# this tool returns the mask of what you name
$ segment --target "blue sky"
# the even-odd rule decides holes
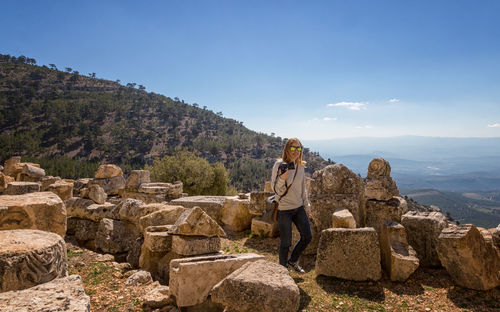
[[[249,129],[285,137],[296,136],[308,140],[360,136],[416,135],[454,137],[500,136],[500,1],[424,1],[237,1],[46,1],[28,1],[18,2],[1,0],[1,17],[0,53],[33,57],[40,64],[55,64],[60,70],[69,67],[83,74],[95,72],[99,78],[142,84],[147,90],[195,103],[243,122]]]

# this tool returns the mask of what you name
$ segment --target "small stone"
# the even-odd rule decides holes
[[[149,272],[140,270],[128,277],[125,283],[127,285],[136,286],[141,285],[145,285],[149,284],[153,282],[151,274]]]

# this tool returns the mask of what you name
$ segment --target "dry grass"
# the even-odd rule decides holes
[[[448,273],[443,269],[419,269],[404,283],[393,283],[384,276],[379,282],[356,282],[315,275],[314,268],[314,257],[306,256],[301,259],[306,274],[290,273],[299,287],[301,295],[300,311],[462,311],[487,312],[500,311],[500,287],[489,291],[477,291],[465,289],[454,285]],[[125,286],[126,276],[109,262],[98,262],[98,254],[68,243],[70,273],[82,275],[85,290],[91,298],[92,311],[141,311],[141,297],[155,286]],[[264,255],[269,261],[278,262],[277,253],[278,239],[255,237],[248,233],[228,234],[230,236],[222,241],[222,250],[227,253],[241,253],[252,252]]]

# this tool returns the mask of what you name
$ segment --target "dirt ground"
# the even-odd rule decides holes
[[[444,269],[419,269],[404,283],[392,282],[385,276],[378,282],[357,282],[316,275],[314,271],[315,259],[311,256],[303,256],[301,261],[306,273],[301,274],[291,271],[291,275],[299,287],[301,295],[300,311],[468,311],[479,312],[500,311],[500,287],[487,291],[474,291],[454,285],[450,276]],[[113,263],[111,257],[102,255],[78,246],[74,242],[67,240],[69,274],[78,274],[83,278],[85,291],[91,297],[91,311],[142,311],[142,296],[157,286],[157,282],[144,286],[126,286],[125,282],[130,273],[125,264]],[[278,262],[277,254],[279,238],[259,238],[247,233],[229,234],[222,242],[222,251],[226,253],[244,253],[251,252],[263,255],[270,261]]]

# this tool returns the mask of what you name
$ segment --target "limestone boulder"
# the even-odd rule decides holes
[[[162,206],[156,211],[151,213],[144,216],[139,219],[139,225],[141,230],[144,231],[147,227],[151,226],[168,225],[173,225],[177,220],[185,211],[189,209],[182,206],[176,206],[165,204],[158,204]]]
[[[249,253],[245,254],[221,255],[191,257],[180,259],[175,259],[170,262],[170,277],[169,284],[171,294],[175,297],[177,305],[180,307],[194,306],[205,301],[209,295],[212,288],[230,274],[241,267],[246,263],[265,258],[260,255]]]
[[[368,170],[367,177],[370,178],[389,177],[391,172],[391,168],[389,162],[386,160],[382,158],[374,158],[370,163],[368,167]]]
[[[381,261],[379,239],[376,231],[372,228],[358,228],[354,229],[338,228],[331,228],[322,231],[321,234],[318,248],[315,271],[317,275],[322,275],[331,276],[344,279],[358,281],[371,280],[378,281],[381,277]]]
[[[270,222],[266,220],[264,220],[260,217],[255,217],[252,219],[251,228],[251,233],[254,235],[261,237],[275,237],[279,234],[279,230],[277,222]]]
[[[201,236],[211,237],[214,236],[226,236],[226,234],[222,228],[207,214],[199,207],[194,207],[194,208],[187,210],[179,217],[175,223],[172,228],[172,234],[182,235]]]
[[[96,185],[96,184],[102,187],[108,196],[109,195],[117,195],[119,194],[119,190],[124,189],[125,185],[125,180],[123,176],[114,176],[116,177],[104,178],[97,178],[93,179],[88,182],[88,188],[92,185]]]
[[[332,216],[332,227],[335,228],[356,228],[356,222],[353,216],[348,209],[344,209],[340,208],[336,210],[335,210]]]
[[[405,199],[401,197],[392,197],[390,201],[367,200],[366,203],[366,226],[375,228],[375,229],[379,234],[385,222],[395,222],[400,223],[403,214],[404,214],[408,211],[408,207],[407,203]]]
[[[22,175],[38,180],[39,180],[45,176],[45,170],[38,167],[33,166],[29,164],[25,164],[22,166],[21,173]]]
[[[25,289],[40,284],[48,282],[58,277],[64,277],[67,273],[66,246],[64,240],[57,234],[36,230],[22,230],[8,230],[0,231],[0,292]]]
[[[40,192],[40,183],[36,182],[32,182],[16,181],[14,182],[10,182],[8,183],[6,188],[3,193],[3,194],[8,195],[19,195],[31,193]]]
[[[95,184],[89,186],[87,195],[89,199],[93,200],[96,204],[101,204],[101,205],[105,203],[107,198],[107,195],[103,188],[99,185]]]
[[[399,191],[393,178],[383,176],[385,177],[367,178],[365,180],[365,198],[368,199],[381,200],[386,201],[384,200],[389,200],[394,196],[399,196]]]
[[[382,260],[382,265],[392,281],[398,281],[402,282],[407,280],[412,273],[418,268],[419,262],[414,249],[410,246],[408,244],[404,227],[400,224],[395,222],[385,222],[382,228],[380,236],[380,244]]]
[[[148,226],[144,232],[144,240],[143,247],[147,248],[149,251],[157,253],[168,252],[172,250],[172,237],[174,236],[169,233],[172,226],[166,225],[161,226]]]
[[[500,285],[500,258],[492,244],[486,243],[483,237],[475,226],[471,224],[452,226],[443,229],[438,239],[437,250],[441,263],[452,277],[457,284],[464,287],[477,290],[488,290],[496,287]]]
[[[115,220],[105,218],[100,221],[95,240],[97,248],[101,250],[105,253],[116,254],[130,251],[137,247],[137,245],[142,237],[141,233],[134,224],[126,221]]]
[[[62,180],[57,180],[57,181],[49,185],[44,189],[57,195],[64,201],[72,197],[73,191],[73,183],[69,183]]]
[[[298,311],[300,302],[300,293],[299,289],[285,267],[278,264],[264,260],[258,260],[244,265],[240,268],[229,275],[215,286],[211,292],[212,301],[219,303],[235,311],[288,311],[293,312]]]
[[[95,171],[94,177],[98,179],[104,179],[116,177],[123,176],[123,172],[121,168],[115,165],[111,164],[103,164],[105,165],[100,165],[96,172]]]
[[[101,205],[96,203],[92,200],[75,197],[71,197],[71,198],[65,201],[66,209],[67,207],[68,217],[75,217],[89,220],[93,221],[98,222],[104,218],[115,219],[120,219],[118,206],[108,202]]]
[[[0,195],[0,230],[25,229],[36,229],[56,233],[63,237],[65,236],[67,223],[67,217],[66,208],[63,202],[58,196],[51,192],[41,192],[37,193],[31,193],[20,195]]]
[[[74,219],[75,224],[74,227],[74,234],[77,241],[81,242],[85,242],[96,239],[95,238],[99,227],[99,223],[94,221],[82,219],[75,218],[72,218],[68,219],[68,224],[70,219]],[[92,248],[90,249],[94,249],[96,248]]]
[[[182,256],[172,251],[164,252],[154,252],[150,250],[143,245],[141,248],[141,251],[139,261],[139,267],[144,270],[150,272],[154,280],[158,281],[162,284],[168,284],[170,273],[170,262],[176,259],[187,258],[184,256]]]
[[[169,287],[161,285],[152,290],[142,297],[142,307],[144,311],[152,311],[156,309],[160,309],[163,311],[170,311],[174,306],[174,300],[170,294]]]
[[[134,286],[142,285],[146,285],[152,283],[153,281],[150,272],[139,270],[139,271],[133,274],[129,277],[127,279],[125,283],[125,285]]]
[[[348,209],[353,215],[358,226],[364,226],[365,222],[364,186],[362,178],[340,163],[334,165],[330,165],[318,171],[313,174],[313,179],[310,183],[310,188],[311,216],[314,220],[319,232],[323,230],[331,227],[332,219],[332,215],[334,211],[340,208]]]
[[[420,263],[419,265],[423,267],[440,267],[441,265],[436,249],[438,238],[442,230],[447,226],[446,217],[440,212],[418,212],[410,211],[402,216],[401,223],[404,227],[407,235],[408,242],[415,250]]]
[[[192,208],[196,206],[202,209],[206,213],[214,220],[220,225],[222,225],[222,210],[224,206],[226,200],[226,196],[186,196],[188,197],[183,197],[171,201],[171,204],[183,206],[187,208]]]
[[[15,180],[13,177],[6,175],[1,172],[0,173],[0,193],[1,193],[7,188],[8,184],[15,181]]]
[[[141,218],[148,215],[162,210],[166,208],[166,204],[151,203],[153,204],[145,204],[141,201],[132,199],[124,199],[119,206],[121,206],[120,211],[120,216],[122,220],[126,220],[136,224],[139,226]]]
[[[14,177],[15,178],[22,168],[20,164],[21,162],[21,157],[19,156],[14,156],[5,161],[3,173],[8,176]]]
[[[56,176],[57,177],[51,176],[45,176],[40,179],[41,186],[40,190],[43,191],[47,191],[47,188],[52,184],[62,181],[64,182],[60,177]]]
[[[221,212],[222,216],[221,220],[225,228],[231,231],[239,232],[251,228],[251,224],[253,216],[249,211],[250,203],[250,199],[241,199],[236,196],[227,196],[225,202]]]
[[[78,197],[76,196],[85,197],[80,195],[80,190],[86,188],[88,189],[88,184],[91,179],[89,178],[82,178],[75,180],[73,184],[73,196]]]
[[[266,199],[270,196],[274,194],[273,192],[251,192],[250,194],[250,198],[249,213],[253,216],[262,216],[263,213],[266,208]]]
[[[139,189],[140,185],[144,183],[149,183],[151,182],[150,177],[150,171],[148,170],[132,170],[130,174],[126,181],[125,189],[135,189],[135,190]]]
[[[54,279],[46,283],[35,286],[31,288],[18,291],[12,291],[0,293],[1,311],[31,311],[35,312],[48,311],[85,312],[90,312],[90,298],[85,293],[81,277],[77,275],[71,275],[71,276]]]
[[[207,254],[219,252],[221,248],[221,241],[220,237],[216,236],[212,237],[196,236],[172,235],[172,251],[180,255],[187,256],[191,256]]]

